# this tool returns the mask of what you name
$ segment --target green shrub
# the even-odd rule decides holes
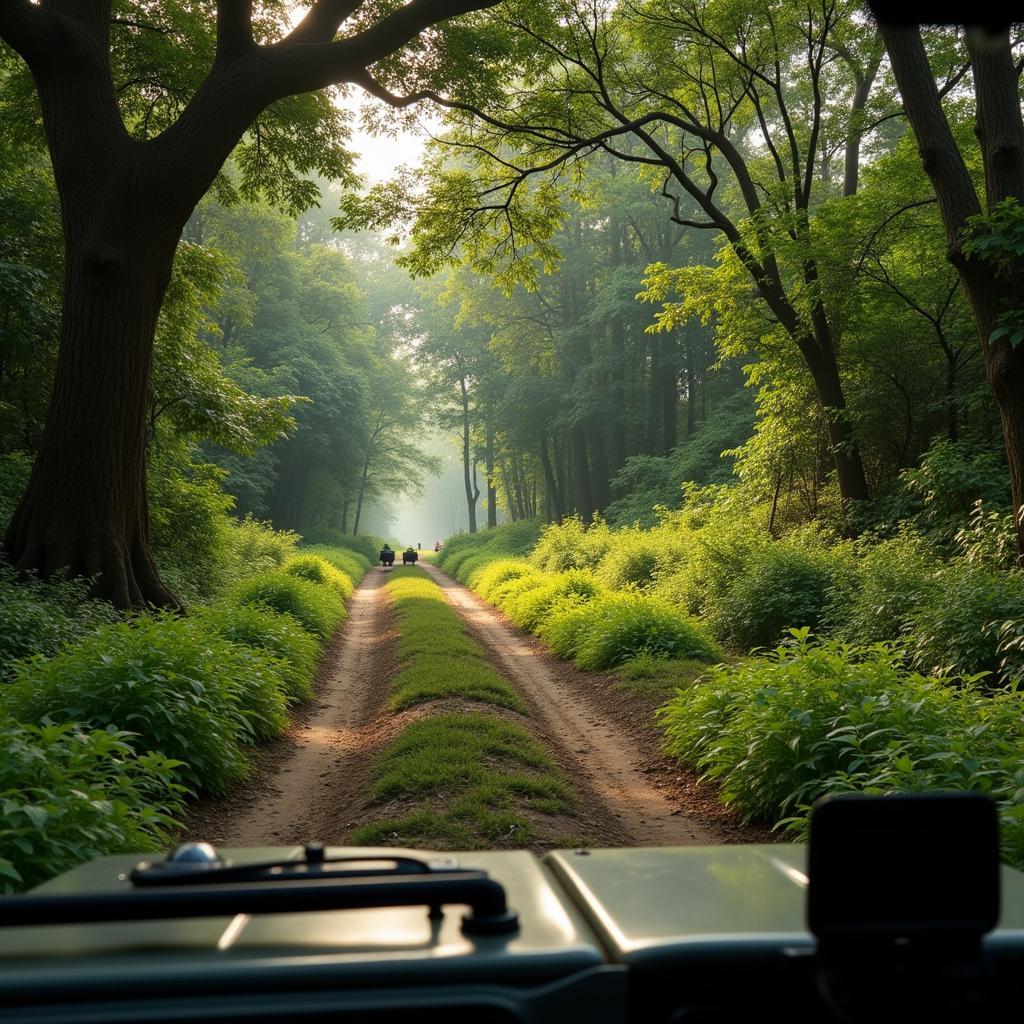
[[[300,538],[294,532],[275,530],[271,524],[258,521],[247,515],[243,520],[230,519],[227,538],[233,564],[232,579],[238,580],[258,572],[270,571],[280,566],[293,555]]]
[[[301,549],[304,554],[312,554],[324,559],[347,575],[354,585],[360,581],[372,564],[376,564],[376,555],[372,562],[358,552],[342,548],[331,547],[322,545],[305,546]]]
[[[972,675],[984,672],[991,673],[994,681],[1000,681],[1000,624],[1019,615],[1024,605],[1024,573],[993,570],[958,558],[953,560],[933,574],[934,585],[923,600],[911,611],[909,645],[914,666],[924,673],[940,676]]]
[[[730,582],[726,590],[710,599],[707,614],[708,625],[719,640],[744,650],[772,645],[779,641],[788,629],[806,626],[815,631],[821,623],[829,603],[830,591],[835,575],[831,561],[823,551],[811,552],[783,543],[774,543],[753,550],[744,561],[742,568]]]
[[[907,531],[881,543],[865,545],[862,556],[855,562],[856,584],[841,607],[833,600],[828,621],[841,637],[852,643],[865,644],[895,640],[905,635],[909,627],[912,609],[928,599],[935,587],[933,575],[941,563],[930,548],[917,534]]]
[[[128,734],[104,730],[86,731],[73,724],[35,726],[20,724],[0,715],[0,892],[13,892],[37,884],[94,857],[109,854],[158,850],[169,845],[175,816],[181,811],[184,788],[175,781],[177,763],[153,753],[134,754]]]
[[[490,588],[489,601],[504,611],[508,607],[522,595],[543,584],[546,577],[541,573],[534,570],[530,573],[508,578]]]
[[[44,583],[33,577],[17,576],[5,562],[0,561],[0,683],[11,675],[15,661],[36,655],[53,656],[66,645],[77,641],[103,624],[118,621],[119,613],[108,603],[88,599],[88,583],[81,580],[56,579]]]
[[[559,656],[568,659],[575,658],[592,617],[590,605],[575,598],[567,597],[555,602],[549,607],[546,619],[537,626],[536,634]]]
[[[354,588],[352,580],[343,572],[320,556],[312,554],[303,554],[289,559],[282,568],[285,573],[327,587],[340,595],[344,601],[350,596]]]
[[[381,538],[370,535],[354,535],[343,533],[339,530],[327,528],[315,528],[306,532],[306,539],[310,545],[318,548],[325,547],[347,551],[366,561],[365,569],[378,561],[378,553],[383,543]]]
[[[1024,694],[1009,691],[993,694],[967,682],[955,688],[939,680],[910,673],[904,668],[900,654],[881,647],[854,649],[834,640],[816,644],[806,631],[794,631],[795,641],[766,656],[717,667],[666,704],[660,711],[667,752],[719,782],[723,799],[746,819],[775,820],[793,815],[786,823],[799,835],[805,833],[810,804],[821,795],[844,792],[889,793],[940,790],[974,790],[991,794],[999,803],[1002,811],[1004,853],[1013,864],[1024,864],[1024,829],[1021,825],[1020,765],[1024,756]]]
[[[531,562],[539,569],[552,572],[562,572],[572,569],[596,569],[607,553],[612,543],[612,532],[605,523],[598,519],[586,527],[578,516],[567,517],[561,524],[550,524],[542,528],[541,535],[530,557]]]
[[[601,561],[596,574],[601,583],[614,591],[629,587],[644,589],[653,585],[655,574],[660,562],[659,544],[654,532],[629,529],[613,532],[609,549]]]
[[[133,746],[139,751],[152,750],[184,762],[181,779],[195,790],[223,793],[246,774],[246,762],[238,745],[274,735],[286,726],[285,704],[278,680],[278,661],[252,649],[228,642],[189,620],[165,615],[146,615],[127,623],[107,626],[50,659],[21,664],[3,696],[8,712],[17,720],[38,724],[47,719],[60,723],[77,722],[92,728],[112,728],[134,732]]]
[[[595,670],[615,667],[642,653],[678,659],[718,660],[720,654],[695,623],[661,600],[652,597],[628,593],[602,596],[583,606],[584,626],[576,646],[575,661],[580,668]]]
[[[212,632],[235,644],[262,651],[279,660],[277,669],[282,691],[289,702],[301,702],[313,699],[312,682],[316,671],[319,649],[317,639],[308,632],[291,616],[254,605],[238,605],[225,602],[195,610],[193,617]]]
[[[486,600],[491,600],[492,590],[509,580],[529,575],[535,577],[539,575],[530,563],[520,559],[502,558],[491,562],[475,571],[469,579],[469,585]]]
[[[569,572],[548,578],[505,602],[504,609],[515,625],[530,632],[534,632],[553,606],[568,598],[582,604],[596,597],[604,591],[591,574],[583,570],[570,570]]]
[[[230,596],[235,603],[261,605],[279,613],[292,615],[305,629],[326,641],[346,615],[345,607],[341,595],[323,586],[280,571],[264,573],[242,583],[235,588]]]

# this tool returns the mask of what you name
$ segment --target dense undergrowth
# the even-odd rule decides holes
[[[409,723],[377,759],[370,794],[378,815],[351,835],[356,844],[412,845],[445,848],[524,847],[538,839],[537,821],[572,809],[574,798],[527,724],[526,710],[511,684],[487,664],[485,654],[447,603],[439,587],[418,568],[393,570],[387,586],[398,623],[398,668],[390,683],[389,709],[394,713],[419,705],[426,713]]]
[[[359,547],[297,547],[299,537],[248,520],[223,525],[216,586],[184,616],[159,613],[123,616],[104,603],[86,600],[87,586],[74,580],[51,583],[15,581],[9,569],[0,570],[0,887],[15,891],[100,854],[166,847],[188,799],[202,794],[225,794],[248,773],[250,747],[280,733],[287,726],[289,705],[309,699],[321,650],[346,615],[345,600],[371,563]]]
[[[912,514],[850,540],[818,524],[797,526],[777,537],[767,529],[767,511],[746,501],[742,487],[688,487],[683,510],[661,510],[655,526],[613,529],[599,520],[586,527],[577,518],[545,527],[523,522],[449,540],[438,561],[442,567],[583,669],[616,669],[626,685],[670,698],[659,714],[668,753],[719,783],[722,799],[748,820],[775,823],[802,837],[813,799],[833,792],[895,793],[928,789],[977,790],[992,794],[1001,807],[1005,855],[1024,866],[1024,698],[1016,690],[1024,678],[1024,572],[1014,567],[1010,516],[978,501],[966,514],[934,493]]]

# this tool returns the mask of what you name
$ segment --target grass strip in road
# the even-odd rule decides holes
[[[449,698],[480,703],[480,710],[439,711],[410,723],[382,753],[375,766],[369,797],[381,816],[352,833],[348,841],[362,845],[413,845],[443,849],[518,848],[557,836],[560,842],[570,842],[559,816],[571,814],[578,802],[539,741],[507,712],[487,709],[488,704],[523,712],[523,704],[511,684],[488,665],[482,648],[468,635],[459,616],[449,607],[441,589],[419,569],[395,570],[387,585],[398,620],[399,671],[392,680],[391,712]]]
[[[522,702],[512,686],[488,665],[483,650],[466,632],[459,617],[448,604],[440,588],[420,570],[414,568],[394,570],[387,586],[399,623],[399,638],[397,646],[400,669],[393,679],[389,708],[396,711],[434,700],[455,698],[496,705],[520,712],[525,711]]]
[[[371,795],[379,803],[411,797],[416,807],[406,814],[388,817],[359,829],[350,839],[357,844],[393,844],[397,838],[404,843],[453,846],[526,845],[536,839],[536,828],[523,812],[529,810],[549,816],[571,810],[574,797],[555,773],[554,765],[535,738],[523,727],[487,713],[446,713],[412,723],[384,753],[377,765]]]

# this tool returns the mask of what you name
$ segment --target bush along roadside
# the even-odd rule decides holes
[[[774,821],[796,838],[806,838],[810,805],[821,795],[854,792],[877,794],[972,790],[989,794],[1000,807],[1004,858],[1016,867],[1024,867],[1024,694],[1014,688],[992,693],[979,678],[941,679],[907,671],[900,653],[884,645],[856,648],[834,640],[815,640],[807,630],[793,630],[790,641],[769,654],[733,666],[719,665],[660,709],[667,752],[720,784],[722,799],[748,820]]]
[[[153,612],[121,621],[92,612],[68,620],[70,641],[51,653],[7,663],[7,683],[0,690],[0,887],[11,892],[41,880],[40,863],[49,875],[100,854],[151,849],[167,844],[186,797],[226,793],[248,770],[247,748],[278,735],[288,724],[287,706],[310,698],[320,652],[346,615],[345,600],[371,563],[352,550],[320,548],[286,555],[277,566],[233,585],[217,603],[194,608],[187,617]],[[24,615],[28,630],[36,630],[38,616]],[[25,647],[24,637],[13,641],[15,651]]]
[[[441,849],[530,846],[542,840],[579,842],[579,837],[565,836],[566,822],[578,802],[543,747],[531,733],[523,705],[513,686],[488,664],[483,651],[468,633],[436,585],[421,569],[395,569],[387,585],[398,624],[397,669],[390,683],[389,713],[407,713],[412,719],[378,757],[369,793],[372,820],[351,834],[350,841],[357,844],[426,846]]]

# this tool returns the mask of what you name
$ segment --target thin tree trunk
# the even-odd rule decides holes
[[[573,426],[571,431],[573,451],[573,474],[576,503],[576,511],[585,524],[592,522],[594,509],[588,464],[585,432],[583,424],[579,423]]]
[[[485,466],[487,477],[486,491],[487,495],[487,525],[489,529],[497,527],[497,494],[495,474],[494,443],[494,430],[492,421],[489,416],[486,423],[486,437]]]
[[[561,492],[553,470],[548,450],[546,434],[541,428],[538,432],[539,436],[539,449],[546,489],[552,506],[555,519],[560,525],[564,517],[564,505]]]
[[[479,489],[475,487],[472,476],[470,422],[468,390],[465,376],[461,376],[459,381],[460,385],[462,412],[462,451],[464,478],[464,486],[467,505],[469,529],[470,534],[475,534],[477,530],[476,507],[479,496]]]
[[[358,493],[356,511],[353,526],[352,536],[357,536],[359,528],[366,489],[371,458],[370,454],[367,454],[364,464]]]
[[[917,139],[923,166],[932,183],[946,231],[948,257],[957,270],[970,300],[984,358],[986,377],[1000,413],[1016,523],[1017,561],[1024,567],[1024,344],[1012,345],[1007,337],[990,339],[1004,311],[1024,309],[1024,272],[1018,267],[1000,276],[983,258],[968,259],[961,248],[968,219],[983,212],[968,169],[948,124],[918,28],[880,25],[907,116]],[[1006,198],[1024,201],[1024,126],[1019,105],[1018,76],[1007,30],[991,33],[982,29],[968,29],[967,39],[973,67],[976,99],[976,130],[984,165],[988,212]]]
[[[661,409],[662,431],[662,452],[667,455],[674,449],[678,441],[678,339],[672,334],[665,334],[662,339],[661,362]]]

